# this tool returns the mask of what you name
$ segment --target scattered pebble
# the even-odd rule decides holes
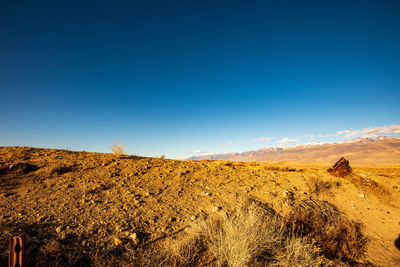
[[[220,210],[222,208],[218,206],[214,206],[211,210],[212,212],[216,212]]]
[[[365,194],[363,193],[358,196],[361,198],[365,198]]]
[[[115,238],[114,241],[115,246],[121,246],[123,243],[121,239],[117,238]]]
[[[284,198],[293,199],[294,197],[294,193],[288,190],[284,190],[282,194],[282,195]]]
[[[137,242],[138,240],[137,234],[136,233],[132,233],[128,236],[130,237],[132,241]]]

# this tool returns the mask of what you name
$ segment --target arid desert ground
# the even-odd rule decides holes
[[[197,266],[382,266],[400,266],[400,165],[351,165],[353,173],[343,178],[330,175],[327,170],[333,163],[289,161],[235,162],[224,160],[184,161],[133,156],[22,147],[0,147],[0,263],[7,267],[9,237],[25,233],[27,238],[27,259],[30,266]]]

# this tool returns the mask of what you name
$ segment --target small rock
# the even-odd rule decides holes
[[[216,212],[220,210],[222,208],[218,206],[214,206],[211,210],[212,212]]]
[[[61,232],[60,235],[60,239],[63,239],[61,240],[66,239],[66,235],[67,236],[65,232]]]
[[[282,194],[282,195],[284,198],[293,199],[294,195],[294,193],[288,190],[284,190]]]
[[[56,228],[56,232],[59,233],[64,229],[62,228],[64,227],[60,226]]]
[[[121,246],[123,243],[121,239],[117,238],[115,238],[114,241],[115,246]]]
[[[128,236],[130,237],[132,241],[136,242],[138,238],[136,233],[132,233]]]
[[[193,221],[197,219],[197,217],[193,215],[193,217],[192,215],[190,219]]]
[[[201,192],[202,195],[207,196],[211,196],[211,193],[209,192]]]
[[[365,198],[365,194],[363,193],[358,196],[361,198]]]

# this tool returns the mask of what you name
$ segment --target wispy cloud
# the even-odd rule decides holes
[[[274,143],[278,144],[282,144],[293,143],[298,141],[298,139],[282,138],[284,139],[279,140]]]
[[[317,137],[320,138],[328,138],[336,136],[338,134],[318,134]]]
[[[260,137],[255,139],[252,141],[261,142],[267,142],[271,140],[271,137]]]
[[[371,138],[376,137],[382,135],[387,135],[400,134],[400,125],[393,125],[389,126],[377,127],[366,128],[359,130],[344,130],[337,132],[337,135],[342,136],[342,138],[346,138],[365,137],[369,137]]]
[[[311,139],[315,137],[315,136],[311,134],[307,134],[306,133],[305,138],[311,138]]]
[[[189,153],[200,154],[206,154],[209,152],[202,150],[195,150]]]
[[[227,141],[226,143],[222,144],[219,145],[221,146],[230,146],[234,143],[231,141]]]

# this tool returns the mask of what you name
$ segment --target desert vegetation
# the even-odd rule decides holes
[[[116,155],[122,155],[126,153],[126,147],[120,142],[122,141],[118,141],[118,142],[112,145],[111,148],[112,152]]]

